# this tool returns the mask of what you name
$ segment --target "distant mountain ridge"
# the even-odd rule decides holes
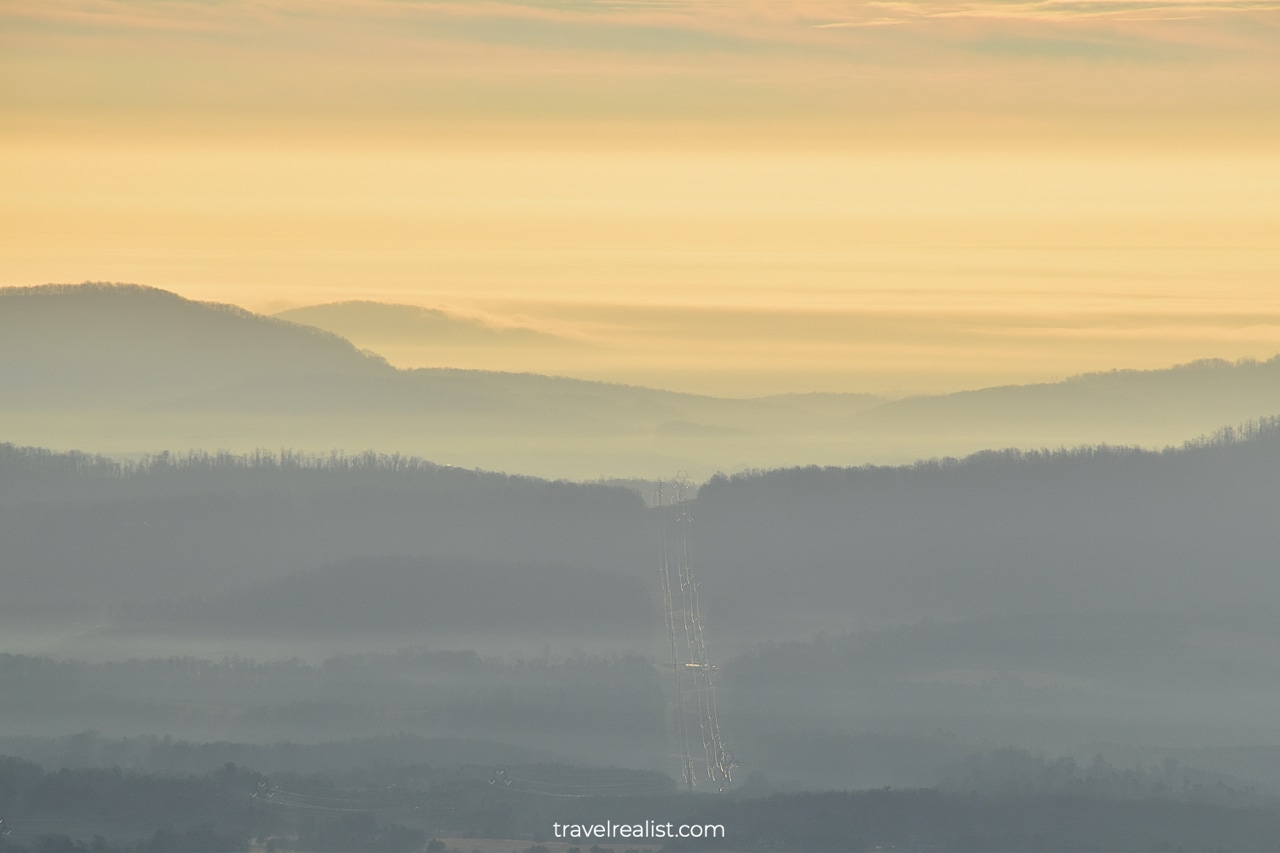
[[[497,347],[551,345],[573,346],[575,342],[539,330],[516,326],[494,326],[475,318],[413,305],[395,304],[363,300],[352,300],[290,309],[275,313],[273,317],[326,330],[352,339],[365,335],[375,334],[381,339],[400,344]]]
[[[543,395],[561,390],[616,400],[633,394],[649,404],[660,399],[698,399],[697,395],[560,377],[442,368],[397,370],[376,354],[360,350],[338,334],[288,320],[256,314],[233,305],[192,301],[162,289],[130,284],[88,283],[0,289],[0,375],[11,390],[28,391],[39,403],[49,397],[64,401],[108,399],[117,409],[168,403],[184,409],[199,405],[199,394],[213,393],[215,405],[257,403],[287,408],[292,399],[307,400],[306,381],[325,391],[385,383],[368,402],[375,402],[379,393],[389,409],[404,408],[403,396],[416,390],[447,390],[462,380],[480,396],[513,393],[524,388]],[[22,402],[21,396],[7,395],[0,405]],[[345,401],[334,398],[328,405],[338,409]]]
[[[992,410],[1019,403],[1026,417],[1048,422],[1064,419],[1091,419],[1101,421],[1129,418],[1234,413],[1223,422],[1280,413],[1280,355],[1265,361],[1206,359],[1159,370],[1117,370],[1080,374],[1058,382],[992,387],[888,402],[862,417],[867,424],[893,421],[901,424],[910,420],[946,416],[957,429],[984,422]],[[1260,405],[1265,407],[1251,415],[1240,417],[1238,413]]]
[[[310,327],[262,316],[228,304],[194,302],[160,289],[128,284],[89,283],[0,289],[0,381],[7,390],[3,406],[27,405],[132,407],[162,403],[178,395],[195,395],[237,383],[329,375],[367,379],[395,373],[382,358],[361,351],[339,336]]]
[[[863,394],[787,394],[751,399],[733,399],[535,374],[437,368],[401,370],[333,333],[225,305],[195,302],[156,288],[90,283],[0,290],[0,412],[6,420],[0,441],[123,454],[194,448],[248,451],[260,447],[400,451],[451,464],[556,477],[662,477],[682,469],[703,478],[719,470],[897,462],[1003,447],[1037,448],[1103,444],[1167,446],[1222,426],[1280,413],[1280,357],[1261,362],[1202,361],[1163,370],[1085,374],[1055,383],[990,388],[889,401]]]

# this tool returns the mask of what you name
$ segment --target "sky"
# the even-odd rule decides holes
[[[533,370],[735,396],[821,390],[904,394],[1056,379],[1095,369],[1160,367],[1201,358],[1268,358],[1280,350],[1280,5],[1256,0],[1069,0],[945,2],[680,0],[487,2],[196,0],[9,0],[0,7],[0,287],[89,280],[135,282],[268,313],[320,303],[369,300],[433,308],[495,327],[540,330],[570,345],[532,349],[403,345],[374,336],[359,341],[400,363]]]

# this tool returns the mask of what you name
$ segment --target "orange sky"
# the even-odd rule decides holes
[[[87,280],[133,281],[263,311],[352,298],[430,306],[608,345],[608,357],[516,361],[529,368],[724,393],[831,389],[900,393],[1059,377],[1091,369],[1158,366],[1203,357],[1266,357],[1280,351],[1280,4],[1263,2],[632,2],[58,2],[13,2],[0,11],[0,286]],[[459,366],[504,366],[496,355]]]

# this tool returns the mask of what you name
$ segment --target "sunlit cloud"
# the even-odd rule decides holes
[[[143,0],[52,0],[40,3],[20,0],[5,7],[3,19],[109,30],[227,31],[254,26],[301,27],[340,24],[354,28],[349,34],[357,39],[362,28],[381,27],[383,37],[412,39],[430,35],[423,27],[468,21],[489,25],[453,33],[476,39],[525,39],[535,45],[540,37],[537,28],[518,33],[503,28],[512,25],[560,25],[577,31],[584,51],[600,47],[600,34],[624,28],[634,37],[621,41],[604,39],[603,46],[642,51],[670,49],[685,30],[743,40],[747,47],[813,41],[805,33],[963,19],[1057,23],[1103,19],[1118,21],[1171,21],[1275,13],[1280,7],[1276,0],[1036,0],[1032,2],[831,2],[565,2],[400,2],[396,0],[335,0],[287,3],[264,0],[237,0],[216,4]],[[409,26],[398,34],[389,28]],[[711,49],[727,45],[710,42]]]
[[[806,388],[943,388],[1124,365],[1153,367],[1200,357],[1267,356],[1274,347],[1280,216],[1274,133],[1280,122],[1280,3],[1275,0],[1012,0],[697,2],[306,0],[15,0],[0,9],[0,110],[0,286],[87,280],[134,281],[257,309],[360,299],[405,303],[525,326],[596,348],[598,375],[709,391],[735,369],[734,388],[753,390],[751,371],[770,374],[773,390],[803,373]],[[575,363],[543,352],[537,368],[566,373]]]
[[[1250,14],[1280,10],[1280,4],[1269,0],[1188,0],[1184,2],[1125,0],[1042,0],[1028,3],[948,3],[872,2],[865,5],[870,8],[892,13],[897,20],[912,20],[966,18],[1060,22],[1101,18],[1114,18],[1120,20],[1183,20],[1217,15]],[[842,25],[836,23],[816,25],[829,27]]]

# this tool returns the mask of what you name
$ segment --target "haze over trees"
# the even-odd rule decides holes
[[[1276,592],[1272,561],[1280,536],[1270,511],[1280,480],[1280,428],[1269,421],[1161,452],[1103,447],[1051,452],[996,452],[898,467],[792,469],[711,478],[692,502],[697,528],[692,552],[717,594],[707,602],[727,626],[749,617],[754,635],[791,620],[829,626],[880,625],[925,617],[955,619],[1029,609],[1062,612],[1096,608],[1135,612],[1250,605]],[[631,489],[471,472],[398,456],[312,457],[290,454],[158,456],[134,463],[0,446],[5,557],[22,584],[6,603],[17,611],[52,595],[69,603],[79,596],[107,604],[216,592],[289,578],[298,590],[360,571],[447,573],[457,566],[521,566],[550,585],[651,583],[659,513]]]
[[[1256,652],[1280,640],[1264,603],[1278,592],[1271,563],[1278,537],[1269,509],[1277,499],[1280,425],[1267,421],[1161,452],[1104,448],[1048,453],[992,453],[894,468],[796,469],[711,479],[691,502],[693,557],[735,727],[747,742],[734,749],[790,784],[870,784],[894,766],[900,783],[927,782],[970,744],[1002,735],[1067,751],[1082,743],[1123,742],[1141,730],[1177,744],[1227,746],[1233,736],[1267,741],[1272,663]],[[37,613],[43,626],[60,625],[59,654],[136,655],[139,649],[173,649],[196,657],[322,648],[386,649],[417,644],[546,658],[589,648],[656,658],[661,654],[656,557],[663,514],[630,489],[479,474],[397,457],[164,457],[133,463],[5,446],[0,454],[0,496],[10,627]],[[325,683],[314,696],[317,731],[335,737],[360,717],[342,684]],[[279,737],[289,710],[234,715],[239,739]],[[383,709],[383,718],[426,736],[498,737],[507,730],[414,728],[412,713]],[[68,700],[66,726],[94,729],[93,721]],[[870,733],[881,738],[882,760],[866,761]],[[645,751],[626,734],[614,746],[634,756]],[[958,734],[959,744],[931,740],[940,728]],[[919,750],[936,756],[923,762],[903,757]],[[537,738],[516,745],[543,749]]]
[[[862,849],[884,844],[991,849],[1154,849],[1182,843],[1248,849],[1275,828],[1280,781],[1276,723],[1280,525],[1280,360],[1093,375],[1061,383],[894,401],[833,394],[733,400],[530,375],[396,368],[333,334],[145,288],[96,285],[0,291],[0,641],[0,817],[15,827],[0,849],[241,849],[276,838],[318,849],[420,850],[439,833],[504,833],[541,843],[553,818],[655,814],[725,820],[741,849]],[[676,796],[671,683],[659,566],[676,510],[655,504],[653,474],[671,475],[684,458],[726,469],[687,489],[688,539],[728,745],[743,769],[728,798]],[[1162,448],[1091,442],[1053,449],[998,449],[1001,430],[1124,437],[1126,428],[1177,430],[1209,418],[1213,427]],[[989,449],[898,464],[871,464],[877,453],[927,445],[942,431]],[[772,467],[795,452],[814,465]]]

